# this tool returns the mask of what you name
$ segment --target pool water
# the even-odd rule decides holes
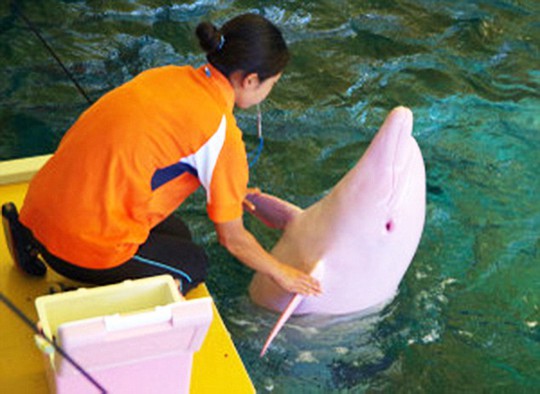
[[[201,191],[179,209],[191,226],[198,241],[206,246],[212,261],[209,285],[258,392],[290,393],[367,392],[534,392],[540,390],[540,334],[539,321],[540,269],[540,183],[538,179],[540,136],[539,2],[533,0],[435,1],[230,1],[204,0],[185,2],[147,0],[87,1],[25,0],[20,8],[41,32],[93,100],[147,68],[171,63],[200,65],[205,61],[192,31],[203,18],[219,24],[240,13],[250,11],[264,15],[281,27],[293,54],[291,64],[263,107],[264,152],[251,173],[251,184],[305,207],[320,199],[361,156],[389,110],[396,105],[410,106],[415,116],[414,134],[423,152],[427,173],[427,216],[422,241],[396,297],[383,311],[366,316],[321,317],[315,316],[292,318],[263,359],[257,356],[277,316],[251,304],[245,292],[252,274],[217,245],[212,224],[207,220]],[[65,130],[88,105],[48,52],[6,1],[0,5],[0,160],[53,152]],[[236,113],[249,149],[256,149],[256,112],[251,110]],[[246,224],[268,248],[280,235],[247,217]]]

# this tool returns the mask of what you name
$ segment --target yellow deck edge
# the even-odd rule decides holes
[[[213,305],[214,318],[201,350],[195,354],[194,359],[190,392],[195,394],[226,393],[255,393],[255,389],[243,364],[226,327],[215,305]],[[41,354],[35,345],[32,331],[1,303],[0,306],[0,380],[0,393],[26,393],[39,394],[48,392],[43,359]],[[0,290],[26,314],[35,321],[37,317],[34,302],[36,297],[49,293],[50,287],[59,282],[81,286],[60,276],[49,269],[45,278],[34,278],[26,276],[15,268],[9,255],[5,241],[5,237],[0,235]],[[27,183],[35,173],[51,156],[47,155],[30,158],[0,162],[0,205],[11,200],[20,207],[27,189]],[[187,299],[210,296],[206,285],[202,284],[188,294]]]
[[[52,155],[42,155],[33,157],[4,161],[0,161],[0,185],[7,185],[16,183],[27,182],[31,179],[36,172],[40,168],[49,160]]]

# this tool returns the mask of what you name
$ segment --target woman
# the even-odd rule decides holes
[[[3,206],[4,216],[8,219],[14,257],[18,265],[29,274],[44,275],[45,268],[38,255],[57,272],[78,281],[99,284],[112,283],[126,279],[169,273],[180,280],[183,294],[206,277],[207,258],[203,250],[192,242],[190,232],[180,219],[172,215],[174,210],[201,185],[205,188],[209,218],[214,222],[219,241],[233,255],[248,267],[270,276],[287,291],[308,295],[320,293],[319,283],[308,275],[274,259],[243,226],[242,204],[247,191],[248,169],[244,144],[233,114],[234,105],[244,109],[257,104],[266,98],[279,78],[289,58],[287,47],[279,30],[262,16],[247,14],[232,19],[219,29],[209,23],[201,23],[196,31],[201,47],[206,51],[208,64],[196,69],[189,66],[166,66],[143,72],[130,81],[106,94],[79,117],[63,138],[55,154],[32,180],[18,220],[14,205]]]

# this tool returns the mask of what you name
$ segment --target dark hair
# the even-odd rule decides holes
[[[278,28],[265,18],[255,14],[244,14],[234,18],[227,22],[219,29],[209,22],[201,22],[195,30],[201,47],[207,54],[207,61],[228,77],[234,72],[240,70],[245,74],[256,73],[261,81],[274,76],[282,72],[289,60],[290,55],[282,35]]]

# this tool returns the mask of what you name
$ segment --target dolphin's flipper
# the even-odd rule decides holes
[[[246,200],[250,202],[250,206],[246,206],[246,210],[256,217],[269,227],[279,229],[284,229],[290,221],[300,213],[302,212],[302,209],[288,202],[271,195],[263,193],[251,193],[246,196]]]
[[[273,340],[277,335],[286,322],[303,300],[306,297],[300,294],[295,294],[286,307],[270,333],[260,353],[260,357],[264,356],[269,346]],[[314,269],[311,274],[316,279],[320,280],[322,279],[324,264],[320,261],[315,264]]]
[[[263,357],[271,343],[276,336],[297,307],[301,302],[304,298],[304,296],[300,294],[295,294],[283,312],[273,328],[266,341],[260,353],[260,357]]]

